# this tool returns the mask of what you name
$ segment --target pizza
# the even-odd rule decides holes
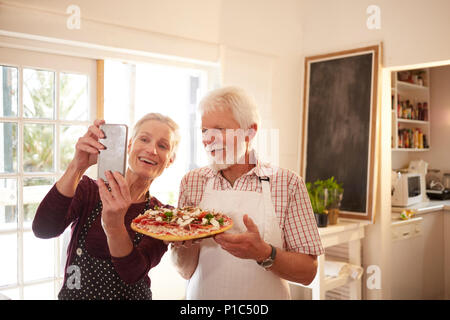
[[[233,225],[232,219],[224,214],[193,207],[175,208],[177,209],[160,208],[155,206],[154,208],[146,211],[135,218],[131,224],[131,228],[135,231],[157,239],[169,241],[181,241],[208,237],[229,230]]]

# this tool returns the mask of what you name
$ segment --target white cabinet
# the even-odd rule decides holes
[[[419,69],[417,70],[412,70],[393,72],[391,80],[392,114],[392,151],[428,151],[430,148],[430,96],[429,92],[430,84],[429,69]]]
[[[408,299],[416,300],[421,299],[441,299],[445,297],[445,276],[444,227],[444,211],[438,211],[423,214],[419,217],[410,220],[402,221],[396,221],[392,223],[392,235],[391,278],[391,298],[395,300],[399,299],[403,300]]]

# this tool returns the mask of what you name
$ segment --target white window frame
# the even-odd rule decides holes
[[[36,53],[46,52],[70,55],[74,52],[77,57],[71,57],[77,59],[101,59],[113,59],[135,64],[144,63],[151,63],[188,68],[199,69],[207,73],[209,90],[219,87],[222,81],[221,72],[221,65],[219,61],[214,62],[210,60],[206,61],[169,56],[140,51],[123,49],[101,46],[101,47],[85,43],[74,43],[63,40],[49,38],[37,39],[29,35],[22,35],[8,39],[4,43],[8,47],[29,50],[37,50]],[[58,237],[55,241],[55,261],[56,277],[44,279],[28,283],[23,283],[23,233],[28,231],[23,229],[23,179],[36,176],[43,177],[53,177],[57,181],[63,172],[57,172],[45,175],[28,173],[24,175],[22,167],[23,136],[20,131],[23,127],[23,122],[19,128],[18,154],[19,160],[17,174],[0,174],[0,178],[17,178],[18,198],[18,229],[0,234],[19,232],[18,243],[18,275],[18,279],[22,279],[17,285],[11,285],[0,287],[0,291],[19,288],[20,299],[24,298],[24,286],[54,282],[55,299],[62,284],[63,279],[60,275],[63,271],[60,263],[62,244]],[[60,121],[56,120],[58,129],[54,132],[59,146],[59,127],[64,124],[89,125],[98,117],[103,117],[103,106],[97,104],[96,94],[90,94],[91,107],[89,121],[83,122]],[[48,66],[43,66],[38,63],[28,66],[36,69],[55,70],[61,72],[78,73],[73,70],[67,70],[63,68],[52,68]],[[97,91],[98,79],[91,78],[89,82],[89,89],[98,94],[104,94]],[[1,121],[10,122],[25,121],[20,113],[17,118],[0,118]],[[0,57],[0,64],[20,68],[21,64],[9,63]],[[59,148],[55,148],[55,166],[59,167]],[[19,93],[18,113],[23,111],[22,96]],[[22,68],[19,72],[18,88],[22,87]],[[130,121],[134,111],[130,110]],[[55,81],[56,91],[59,82]],[[58,93],[56,93],[56,102],[59,98]],[[0,32],[0,40],[2,35],[5,32]],[[31,120],[30,122],[37,123],[37,121]],[[42,123],[48,123],[46,119]]]
[[[29,281],[24,281],[24,233],[32,232],[31,227],[24,227],[24,207],[23,191],[25,179],[38,177],[43,178],[53,178],[55,183],[65,171],[60,171],[60,128],[65,125],[90,126],[96,115],[96,61],[67,56],[62,56],[39,52],[0,47],[0,52],[7,53],[0,58],[0,65],[17,68],[18,72],[18,92],[17,117],[0,117],[0,122],[17,123],[18,137],[18,147],[17,154],[18,160],[16,173],[0,173],[0,179],[16,179],[17,183],[17,229],[0,231],[0,235],[17,234],[17,283],[0,287],[0,293],[5,290],[19,289],[19,299],[24,299],[24,287],[53,282],[54,288],[54,298],[56,298],[62,284],[63,274],[61,263],[62,236],[53,239],[55,256],[54,263],[54,273],[52,277]],[[43,119],[23,118],[23,71],[27,68],[55,72],[54,119]],[[29,123],[54,125],[54,146],[53,154],[54,172],[49,173],[29,172],[24,172],[23,165],[23,151],[24,143],[23,130],[24,126]],[[59,82],[61,73],[79,74],[88,75],[88,89],[89,115],[86,121],[59,120]]]

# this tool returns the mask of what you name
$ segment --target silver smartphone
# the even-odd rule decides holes
[[[98,178],[102,178],[106,183],[107,181],[105,174],[105,170],[117,171],[124,175],[125,175],[126,165],[127,147],[128,127],[123,124],[105,124],[100,126],[100,130],[104,131],[105,138],[98,140],[107,148],[100,151],[98,158]]]

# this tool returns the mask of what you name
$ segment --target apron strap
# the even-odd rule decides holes
[[[259,177],[259,179],[262,185],[262,189],[264,205],[266,214],[265,215],[263,231],[263,237],[265,241],[268,241],[269,229],[269,228],[273,227],[271,224],[272,219],[274,214],[273,203],[272,205],[270,186],[270,179],[267,177]]]

